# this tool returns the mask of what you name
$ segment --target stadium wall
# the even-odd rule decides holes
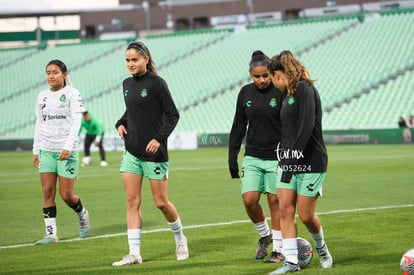
[[[369,129],[347,130],[329,130],[323,132],[324,138],[327,145],[348,144],[411,144],[413,140],[404,138],[403,129],[398,128],[396,129]],[[229,143],[229,133],[198,133],[192,132],[190,133],[173,133],[169,138],[168,145],[170,150],[184,150],[208,147],[227,147]],[[23,151],[32,150],[33,139],[4,139],[0,141],[0,151]],[[104,144],[107,151],[116,151],[124,149],[123,141],[116,135],[105,135]],[[80,148],[83,149],[83,138],[80,138]],[[96,147],[92,146],[91,151],[97,151]],[[410,129],[412,134],[414,136],[414,130]]]
[[[324,140],[327,145],[346,144],[395,144],[412,143],[404,139],[403,129],[361,129],[357,130],[331,130],[323,131]],[[205,147],[228,146],[229,134],[219,133],[204,133],[198,135],[197,140],[198,147]],[[414,134],[414,130],[410,131]]]

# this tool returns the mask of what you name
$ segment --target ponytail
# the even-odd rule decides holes
[[[287,76],[289,84],[288,85],[288,93],[293,95],[296,91],[298,86],[301,81],[306,81],[313,84],[315,80],[311,79],[310,75],[306,67],[297,59],[294,56],[291,51],[285,50],[278,55],[272,57],[268,66],[270,72],[279,71],[283,72]]]

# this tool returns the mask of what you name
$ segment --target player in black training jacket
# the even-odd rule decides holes
[[[268,67],[271,75],[271,79],[274,85],[287,94],[283,102],[281,111],[282,129],[282,135],[281,142],[276,151],[279,163],[276,187],[279,199],[281,225],[283,240],[283,245],[286,259],[284,265],[269,274],[281,274],[299,271],[297,240],[297,229],[295,220],[296,208],[299,216],[306,227],[315,244],[322,268],[331,268],[333,260],[325,241],[323,231],[319,217],[315,213],[317,200],[322,193],[322,187],[327,169],[327,155],[325,145],[323,140],[321,123],[322,117],[321,100],[308,71],[293,55],[290,51],[283,51],[278,55],[272,57]]]
[[[256,251],[256,259],[263,259],[267,254],[269,245],[273,240],[273,249],[271,255],[264,262],[271,263],[278,262],[284,259],[282,253],[282,237],[280,227],[278,200],[276,193],[276,180],[277,158],[275,151],[281,138],[281,130],[280,111],[282,102],[285,95],[278,89],[274,87],[271,81],[268,66],[270,59],[260,51],[254,51],[249,64],[249,73],[253,82],[242,87],[238,96],[235,114],[229,140],[228,160],[231,178],[239,178],[239,170],[237,157],[247,132],[245,152],[242,165],[241,181],[242,185],[242,197],[246,212],[260,236],[259,245]],[[262,193],[266,195],[271,215],[271,231],[270,231],[264,211],[259,202]]]
[[[143,263],[140,252],[142,220],[141,211],[141,194],[143,178],[147,177],[150,182],[154,203],[161,211],[175,237],[176,245],[176,254],[177,260],[186,260],[189,256],[187,240],[183,233],[183,227],[177,210],[173,204],[169,201],[167,193],[168,179],[168,162],[167,139],[177,124],[179,115],[166,83],[162,78],[158,76],[148,49],[142,42],[132,42],[127,47],[125,55],[127,67],[132,76],[123,81],[123,93],[126,109],[125,113],[116,124],[116,128],[120,137],[125,141],[125,150],[120,170],[124,184],[127,200],[127,215],[129,254],[119,261],[113,263],[113,266],[120,266]]]

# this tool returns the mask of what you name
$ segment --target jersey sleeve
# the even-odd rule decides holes
[[[154,137],[157,141],[161,142],[165,142],[176,126],[178,122],[179,118],[179,113],[174,102],[171,94],[165,81],[160,78],[160,89],[159,95],[161,102],[164,116],[162,120],[162,124],[159,131]]]
[[[115,124],[115,127],[117,131],[119,127],[119,126],[123,125],[126,129],[128,124],[127,121],[127,111],[125,111],[123,115],[121,117]]]
[[[315,124],[316,111],[315,110],[315,95],[312,86],[304,87],[306,85],[300,84],[296,93],[298,96],[299,106],[298,125],[298,129],[294,144],[290,149],[299,151],[303,152],[312,134]],[[281,181],[284,182],[290,182],[293,173],[289,171],[283,171]],[[300,160],[296,158],[290,158],[283,161],[285,165],[290,166],[296,165]]]
[[[298,130],[294,146],[294,149],[303,151],[311,136],[315,125],[315,115],[316,117],[315,108],[315,97],[314,92],[312,88],[306,89],[302,84],[298,87],[301,88],[300,93],[299,109],[299,113],[298,122],[299,120]]]
[[[237,101],[236,106],[236,110],[229,138],[228,158],[228,162],[230,173],[232,178],[239,178],[239,171],[237,158],[241,147],[242,142],[247,130],[247,118],[244,112],[243,107],[243,94],[245,93],[240,92]]]
[[[34,136],[33,144],[33,148],[32,150],[33,154],[39,154],[40,146],[40,122],[42,118],[41,115],[41,111],[40,106],[38,102],[38,98],[37,96],[35,107],[35,116],[36,118]]]
[[[72,151],[73,149],[74,144],[76,143],[78,139],[78,135],[81,125],[82,117],[82,113],[86,111],[85,110],[83,100],[79,92],[75,89],[71,97],[70,102],[70,110],[72,121],[68,137],[62,149],[69,150],[67,151]]]

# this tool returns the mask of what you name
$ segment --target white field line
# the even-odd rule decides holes
[[[388,209],[405,208],[414,207],[414,204],[405,204],[403,205],[394,205],[377,207],[361,208],[352,209],[344,210],[336,210],[324,212],[320,212],[316,215],[329,215],[341,213],[350,213],[371,211],[375,211]],[[237,224],[250,222],[250,220],[238,220],[234,221],[216,223],[185,226],[184,225],[184,229],[194,229],[199,228],[219,226]],[[94,239],[108,238],[122,236],[126,235],[126,232],[123,233],[105,234],[106,235],[94,236],[83,239],[81,238],[76,238],[65,240],[58,241],[62,243],[78,241],[84,241]],[[36,245],[33,242],[28,244],[22,244],[14,245],[0,246],[0,249],[6,249],[32,246]],[[147,234],[167,231],[171,231],[169,228],[162,228],[158,229],[148,230],[143,230],[141,234]]]

